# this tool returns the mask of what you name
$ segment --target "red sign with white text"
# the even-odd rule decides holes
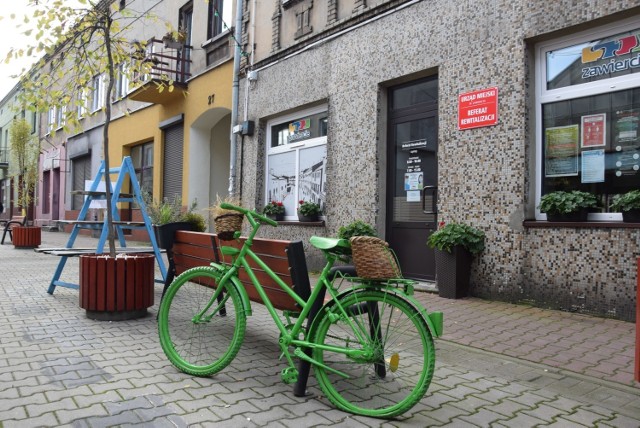
[[[465,93],[459,95],[458,124],[458,129],[461,130],[487,126],[496,125],[498,121],[498,87],[494,87]]]

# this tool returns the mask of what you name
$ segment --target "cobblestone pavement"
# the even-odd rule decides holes
[[[227,368],[212,378],[196,378],[179,372],[169,364],[158,344],[155,316],[162,286],[156,286],[156,305],[150,308],[148,317],[130,321],[106,322],[89,320],[78,306],[78,291],[58,287],[53,295],[45,293],[59,258],[3,245],[0,249],[0,418],[3,427],[69,426],[76,427],[138,426],[303,427],[383,427],[469,426],[522,427],[545,426],[570,427],[640,427],[640,387],[627,375],[633,372],[633,324],[475,299],[447,300],[428,293],[416,293],[429,309],[445,311],[445,337],[436,341],[437,360],[434,378],[425,398],[408,413],[393,421],[384,421],[350,415],[335,409],[323,396],[311,377],[307,397],[294,397],[291,386],[281,383],[279,374],[284,365],[278,360],[277,335],[262,305],[253,305],[254,315],[248,319],[246,339],[235,361]],[[43,231],[43,247],[62,246],[69,235]],[[77,260],[68,262],[62,279],[77,283]],[[80,236],[76,246],[91,246],[96,240]]]

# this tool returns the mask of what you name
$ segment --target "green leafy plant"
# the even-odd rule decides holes
[[[349,240],[352,236],[370,236],[377,237],[376,230],[372,226],[365,222],[361,220],[356,220],[348,225],[340,227],[338,231],[338,238]]]
[[[262,211],[264,215],[275,215],[284,214],[285,212],[285,208],[283,203],[279,201],[272,201],[269,203],[264,207]]]
[[[611,208],[616,211],[628,211],[636,209],[640,209],[640,190],[634,190],[623,194],[615,196],[612,204]]]
[[[177,222],[186,222],[192,224],[193,230],[203,232],[207,229],[206,220],[204,216],[196,212],[197,206],[197,202],[195,199],[187,209],[183,207],[181,198],[176,195],[173,199],[165,198],[161,200],[154,201],[150,194],[144,193],[143,197],[148,214],[153,224],[157,226]]]
[[[322,212],[319,204],[302,200],[299,201],[298,213],[306,217],[318,215]]]
[[[38,180],[38,163],[40,151],[40,145],[37,138],[31,132],[31,125],[24,119],[13,119],[9,130],[10,134],[11,160],[10,165],[10,175],[16,178],[16,195],[15,200],[17,205],[22,209],[23,215],[27,215],[29,205],[33,202],[36,184]]]
[[[484,250],[485,246],[485,232],[465,224],[455,223],[449,223],[440,228],[429,237],[427,243],[430,247],[451,253],[454,246],[460,245],[473,254],[477,254]]]
[[[585,209],[593,208],[598,205],[598,201],[595,195],[587,192],[579,191],[572,191],[568,192],[562,191],[555,191],[542,196],[539,206],[538,206],[541,212],[549,214],[559,214],[576,212]]]

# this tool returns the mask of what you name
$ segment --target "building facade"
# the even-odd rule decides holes
[[[464,222],[486,232],[486,249],[475,258],[472,273],[472,295],[535,304],[629,320],[635,317],[639,224],[623,222],[621,214],[611,209],[612,196],[640,188],[639,156],[640,71],[640,1],[603,2],[596,7],[589,1],[513,1],[327,0],[272,0],[263,2],[244,2],[247,16],[243,39],[250,48],[241,85],[240,119],[256,123],[254,134],[238,136],[238,157],[242,180],[238,189],[245,205],[260,207],[274,199],[286,205],[286,220],[275,230],[263,229],[273,237],[308,240],[310,235],[335,235],[339,227],[358,219],[372,223],[397,253],[405,276],[436,282],[433,251],[426,246],[427,237],[443,222]],[[538,208],[541,196],[555,190],[580,190],[595,193],[601,205],[584,223],[550,223]],[[312,200],[323,205],[323,222],[311,225],[294,221],[299,200]],[[319,265],[321,256],[307,247],[310,263]]]

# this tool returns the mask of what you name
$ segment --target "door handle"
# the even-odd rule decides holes
[[[422,208],[424,214],[437,214],[437,191],[438,187],[434,185],[424,186],[422,190]],[[427,192],[430,192],[432,199],[432,203],[431,210],[427,210],[426,204],[426,200]]]

